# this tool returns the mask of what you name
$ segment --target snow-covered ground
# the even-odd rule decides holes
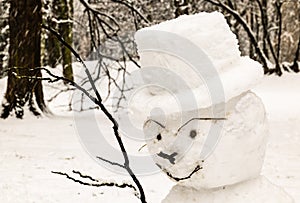
[[[131,181],[129,177],[115,173],[101,166],[90,157],[82,146],[78,136],[72,114],[67,114],[49,118],[38,118],[27,116],[23,121],[12,118],[0,121],[0,202],[23,202],[131,202],[139,202],[131,189],[123,189],[107,187],[99,188],[81,185],[56,174],[51,173],[51,171],[59,171],[68,173],[73,176],[79,178],[72,170],[76,170],[102,180],[114,180],[119,183]],[[270,137],[262,174],[273,183],[281,187],[294,198],[296,203],[300,202],[300,116],[300,109],[299,105],[300,97],[300,75],[285,73],[283,77],[269,76],[264,79],[262,83],[253,90],[264,101],[270,124]],[[159,203],[165,198],[174,184],[162,172],[151,175],[139,177],[145,190],[148,202]],[[109,132],[109,124],[100,113],[97,117],[99,128],[108,129],[104,132]],[[5,90],[5,78],[0,83],[0,101]],[[86,115],[82,115],[83,120],[89,119]],[[134,149],[131,145],[127,147]]]
[[[270,130],[270,134],[268,146],[267,148],[265,161],[262,173],[264,175],[273,183],[283,187],[294,199],[296,203],[300,202],[300,143],[300,109],[299,105],[300,97],[300,92],[298,88],[300,84],[300,75],[296,74],[290,74],[286,73],[282,78],[275,76],[266,77],[262,84],[253,90],[261,97],[265,105],[269,120]]]

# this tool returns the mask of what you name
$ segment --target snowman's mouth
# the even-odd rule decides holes
[[[171,174],[168,170],[164,168],[160,165],[156,163],[156,164],[160,169],[166,173],[168,177],[178,182],[181,181],[186,180],[192,177],[192,175],[199,171],[200,170],[204,168],[199,165],[197,165],[194,169],[188,176],[184,177],[176,177]]]

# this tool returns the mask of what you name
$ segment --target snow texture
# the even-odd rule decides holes
[[[241,183],[229,186],[219,188],[215,189],[205,190],[197,190],[178,185],[174,186],[171,191],[168,195],[161,203],[183,203],[181,202],[190,203],[197,203],[201,202],[210,203],[242,203],[281,203],[292,203],[294,202],[290,196],[283,190],[279,187],[273,184],[264,177],[260,175],[260,177]]]
[[[258,63],[246,57],[241,57],[236,37],[230,30],[223,15],[217,12],[212,13],[201,13],[194,15],[185,16],[143,29],[137,32],[135,36],[141,61],[142,69],[141,73],[146,84],[151,84],[137,93],[133,99],[131,108],[135,115],[144,115],[144,129],[147,141],[147,145],[157,164],[167,173],[174,177],[187,177],[198,165],[203,168],[181,183],[194,188],[211,188],[238,183],[259,176],[263,162],[268,132],[268,127],[263,103],[256,95],[249,91],[263,76],[262,68]],[[199,118],[226,118],[226,120],[204,120],[194,119]],[[248,170],[241,170],[244,166]]]
[[[151,84],[156,84],[163,88],[148,88],[142,95],[148,99],[147,103],[138,101],[133,107],[133,111],[145,110],[160,105],[161,101],[169,105],[165,105],[164,110],[167,112],[179,111],[172,101],[175,97],[183,97],[190,92],[196,97],[197,107],[191,105],[185,110],[191,110],[199,108],[205,108],[220,102],[226,102],[232,98],[237,96],[251,88],[260,81],[263,76],[263,70],[258,62],[253,61],[247,56],[241,57],[236,37],[230,30],[223,15],[218,12],[208,13],[205,12],[194,15],[183,15],[176,19],[168,21],[149,27],[140,30],[136,33],[135,37],[142,66],[145,72],[149,71],[144,77],[145,82]],[[219,83],[223,86],[217,89],[219,94],[224,96],[214,100],[211,99],[213,86]],[[152,70],[159,67],[159,71]],[[195,60],[192,64],[190,59]],[[173,79],[176,77],[180,79]]]
[[[61,116],[39,118],[31,117],[29,112],[26,112],[24,121],[13,118],[5,120],[0,120],[0,203],[55,202],[61,203],[72,202],[76,203],[87,202],[91,203],[106,202],[135,203],[141,202],[132,194],[131,189],[103,188],[97,188],[80,185],[50,172],[53,171],[60,171],[72,174],[72,170],[78,170],[85,174],[104,180],[113,180],[120,183],[125,180],[130,181],[129,177],[120,175],[108,170],[103,166],[94,161],[87,153],[80,142],[72,114],[68,111],[69,96],[72,92],[60,94],[60,98],[55,99],[50,103],[51,110],[55,112],[60,111]],[[268,76],[253,91],[262,99],[266,109],[270,127],[270,135],[262,174],[271,182],[281,187],[294,198],[296,203],[300,202],[300,147],[300,117],[300,110],[299,106],[300,94],[299,88],[300,82],[298,74],[285,73],[282,77]],[[169,180],[163,172],[145,176],[139,176],[146,193],[147,201],[155,203],[161,202],[167,195],[175,183]],[[126,147],[131,154],[148,153],[145,147],[140,152],[141,143],[130,142],[124,137],[122,138],[126,141]],[[96,110],[100,129],[106,129],[105,134],[109,138],[113,137],[109,124],[101,113]],[[181,198],[182,192],[172,197],[174,201],[185,202],[191,198],[188,194],[200,192],[193,189]],[[54,87],[44,83],[46,98],[50,97],[56,93]],[[6,87],[6,78],[0,80],[0,100],[2,100]],[[278,190],[265,190],[263,196],[276,197]],[[245,190],[240,187],[235,187],[234,191],[236,195],[245,194]],[[247,198],[258,199],[258,193],[252,191]],[[88,122],[91,118],[82,113],[82,120]],[[220,196],[220,202],[230,202],[223,199],[226,195]],[[265,201],[271,203],[277,201]],[[174,190],[170,191],[174,194]]]
[[[157,115],[149,118],[144,127],[147,139],[147,145],[151,154],[153,154],[155,162],[161,166],[176,177],[185,177],[190,174],[197,165],[204,167],[193,175],[190,179],[180,182],[186,186],[197,188],[213,188],[233,184],[259,176],[263,163],[268,133],[268,125],[266,119],[265,110],[262,102],[253,92],[248,92],[230,100],[226,105],[226,121],[206,121],[193,120],[184,125],[186,121],[180,122],[181,114],[176,114],[161,118]],[[205,141],[212,135],[211,129],[220,128],[220,138],[215,147],[211,146]],[[174,163],[160,156],[160,152],[167,154],[177,153]],[[199,109],[199,114],[203,117],[211,117],[211,108]],[[212,150],[205,158],[202,152],[206,150]],[[186,114],[193,114],[193,112],[183,112]]]

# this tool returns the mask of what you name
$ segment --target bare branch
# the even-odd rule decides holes
[[[126,168],[122,165],[118,163],[110,161],[101,157],[98,156],[96,157],[102,161],[106,162],[112,165],[119,166],[119,167],[124,169]]]
[[[277,38],[277,50],[276,61],[275,59],[276,63],[276,68],[275,68],[277,73],[279,76],[283,74],[282,73],[279,62],[280,61],[281,43],[282,27],[282,11],[281,13],[282,2],[276,1],[275,5],[276,5],[278,17],[278,22],[279,20],[278,24],[279,28]]]
[[[60,172],[51,171],[51,173],[61,175],[66,177],[66,178],[71,180],[82,185],[96,187],[111,187],[126,188],[130,188],[134,190],[135,194],[135,196],[137,196],[136,193],[137,190],[136,189],[133,185],[126,183],[119,184],[114,182],[100,182],[100,181],[93,178],[91,176],[83,175],[81,172],[73,170],[72,172],[75,174],[78,174],[81,178],[88,179],[91,181],[95,182],[97,183],[91,183],[85,182],[81,180],[75,178],[66,173]]]
[[[177,131],[177,133],[184,127],[192,121],[197,120],[209,121],[213,121],[228,120],[225,118],[208,118],[202,117],[204,118],[193,118],[189,120],[180,127]]]
[[[129,8],[139,16],[148,24],[150,24],[150,22],[138,11],[135,7],[125,0],[110,0],[113,2],[119,3],[124,5]]]
[[[269,31],[268,24],[268,19],[266,11],[266,7],[262,5],[263,4],[259,1],[261,0],[256,0],[257,3],[260,10],[261,16],[262,25],[263,27],[264,41],[267,40],[270,50],[275,61],[276,61],[276,57],[273,45],[271,41],[269,32],[267,31]]]
[[[230,8],[230,7],[223,3],[219,0],[217,2],[212,0],[204,0],[206,1],[221,8],[225,10],[229,13],[241,24],[248,35],[250,39],[252,44],[254,45],[256,52],[258,55],[263,65],[264,71],[266,74],[268,71],[268,62],[267,64],[268,59],[267,58],[260,48],[255,36],[253,33],[253,32],[249,26],[248,25],[244,18],[241,17],[237,11]]]
[[[127,171],[130,176],[137,186],[139,190],[140,194],[140,199],[142,203],[146,203],[146,200],[143,188],[136,176],[130,167],[128,155],[120,135],[119,132],[119,127],[117,122],[107,109],[102,102],[102,99],[96,87],[89,70],[77,52],[67,43],[64,40],[56,31],[51,28],[47,26],[43,25],[42,27],[48,30],[54,35],[56,36],[58,40],[72,52],[76,58],[83,66],[85,70],[85,72],[88,77],[89,81],[96,96],[96,98],[95,98],[88,93],[85,89],[76,84],[76,83],[65,78],[56,76],[56,80],[60,79],[69,82],[69,83],[77,88],[89,97],[93,102],[99,106],[101,110],[110,121],[112,123],[113,127],[112,127],[114,134],[122,153],[124,160],[124,167]],[[48,74],[52,76],[52,77],[56,75],[52,74],[48,69]]]

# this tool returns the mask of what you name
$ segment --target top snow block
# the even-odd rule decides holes
[[[137,31],[135,38],[142,66],[141,73],[144,83],[147,87],[142,94],[148,98],[141,103],[138,102],[133,105],[137,108],[141,105],[149,107],[151,109],[166,103],[163,110],[171,113],[178,110],[182,111],[182,108],[174,108],[182,99],[185,104],[185,110],[194,110],[200,108],[206,108],[216,104],[226,102],[231,99],[250,89],[263,77],[263,70],[260,64],[247,57],[242,57],[238,45],[236,37],[231,31],[222,13],[216,12],[209,13],[203,12],[195,15],[183,15],[176,19],[168,21],[149,27]]]

